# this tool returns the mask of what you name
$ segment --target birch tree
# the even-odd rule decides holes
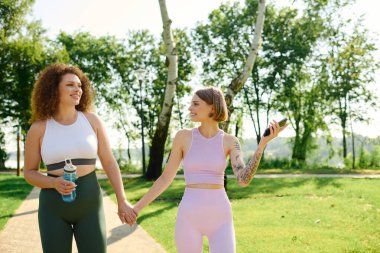
[[[246,2],[242,7],[239,2],[227,3],[221,5],[210,13],[207,24],[198,24],[193,33],[194,43],[194,51],[201,60],[203,69],[202,78],[205,85],[213,85],[220,86],[223,90],[227,90],[233,84],[228,84],[228,80],[235,80],[242,75],[242,68],[244,73],[245,77],[240,81],[244,83],[244,92],[234,94],[234,99],[233,104],[237,107],[233,109],[232,100],[228,109],[231,111],[239,109],[239,112],[243,112],[250,115],[255,127],[256,135],[260,135],[260,128],[259,124],[260,120],[255,113],[267,106],[267,103],[263,103],[261,94],[270,94],[270,87],[266,81],[266,77],[262,74],[259,79],[259,71],[269,65],[264,58],[257,57],[257,49],[259,41],[257,35],[261,32],[262,28],[252,27],[256,23],[258,27],[267,26],[257,19],[263,19],[262,15],[258,17],[254,14],[264,10],[262,5],[260,8],[258,0],[251,0]],[[267,6],[265,9],[265,16],[269,15],[273,16],[274,10],[272,6]],[[238,121],[239,115],[234,115],[229,122]],[[266,21],[267,24],[273,22],[273,17]],[[248,106],[242,106],[245,101]],[[256,38],[252,42],[252,37]],[[267,75],[268,71],[264,74]]]
[[[233,111],[232,102],[236,95],[242,90],[244,85],[251,73],[262,41],[262,34],[264,23],[265,11],[266,5],[265,7],[266,1],[264,0],[259,0],[255,30],[255,31],[251,46],[251,49],[249,53],[244,66],[240,74],[233,79],[230,83],[225,94],[226,103],[230,114],[231,115]],[[228,129],[228,122],[227,121],[225,125],[224,123],[222,127],[226,132]]]
[[[150,149],[150,158],[146,174],[146,179],[156,179],[162,174],[162,165],[164,154],[165,143],[167,138],[174,100],[174,99],[178,76],[178,51],[175,44],[171,27],[172,22],[169,17],[165,0],[159,0],[162,21],[163,23],[163,38],[167,49],[166,56],[166,61],[168,69],[167,83],[166,84],[164,100],[158,121],[156,127],[156,129]]]

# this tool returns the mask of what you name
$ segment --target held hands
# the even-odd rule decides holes
[[[136,222],[138,215],[133,209],[131,205],[125,201],[123,202],[118,204],[118,214],[120,219],[123,224],[125,224],[125,223],[131,226]]]
[[[265,144],[269,143],[272,139],[276,138],[280,132],[284,130],[288,125],[289,124],[286,124],[283,126],[281,128],[277,121],[273,120],[274,121],[270,122],[269,128],[270,130],[270,134],[267,136],[262,136],[261,141],[259,142],[263,142]]]
[[[54,179],[54,184],[53,182],[54,187],[60,194],[64,195],[68,195],[76,188],[76,184],[70,181],[68,181],[64,180],[62,176]]]

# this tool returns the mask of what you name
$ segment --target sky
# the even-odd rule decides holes
[[[67,0],[63,1],[59,0],[36,0],[34,5],[32,14],[33,18],[42,20],[42,26],[47,29],[47,33],[49,37],[53,38],[61,31],[72,33],[78,31],[88,31],[92,34],[97,36],[106,35],[113,35],[120,38],[124,37],[129,30],[146,29],[150,30],[154,34],[159,35],[162,30],[162,24],[160,12],[158,0]],[[172,27],[175,28],[193,27],[199,21],[206,21],[209,13],[225,1],[221,0],[166,0],[169,16],[173,20]],[[343,14],[355,18],[363,14],[365,15],[364,24],[372,33],[372,37],[377,38],[377,47],[380,48],[380,20],[378,12],[380,8],[380,1],[370,0],[357,0],[357,3]],[[360,134],[372,137],[380,135],[380,112],[376,112],[369,108],[368,111],[375,119],[369,124],[361,123],[355,124],[354,127]],[[293,1],[287,0],[270,0],[266,2],[274,3],[279,7],[291,5]],[[376,82],[380,88],[380,72],[378,70]],[[282,116],[276,114],[271,116],[277,119]],[[380,50],[376,54],[380,60]],[[250,128],[248,119],[248,125],[244,128]],[[254,135],[252,131],[246,131],[252,133],[249,137]],[[380,98],[380,89],[378,90],[378,95]],[[339,133],[339,128],[336,129],[337,133]],[[238,0],[243,3],[243,0]]]

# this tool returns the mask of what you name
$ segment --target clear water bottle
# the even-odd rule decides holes
[[[75,182],[77,174],[76,172],[77,168],[76,166],[72,164],[71,159],[65,159],[64,173],[63,176],[64,180],[68,181]],[[67,202],[71,202],[75,200],[76,196],[76,190],[74,189],[70,194],[66,195],[62,195],[62,197],[63,201]]]

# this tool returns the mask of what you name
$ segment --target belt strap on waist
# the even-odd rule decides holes
[[[96,158],[92,159],[86,159],[81,158],[77,159],[71,159],[73,165],[94,165],[96,162]],[[63,168],[65,165],[65,161],[64,161],[56,163],[47,165],[46,166],[48,171],[51,170],[55,170]]]

